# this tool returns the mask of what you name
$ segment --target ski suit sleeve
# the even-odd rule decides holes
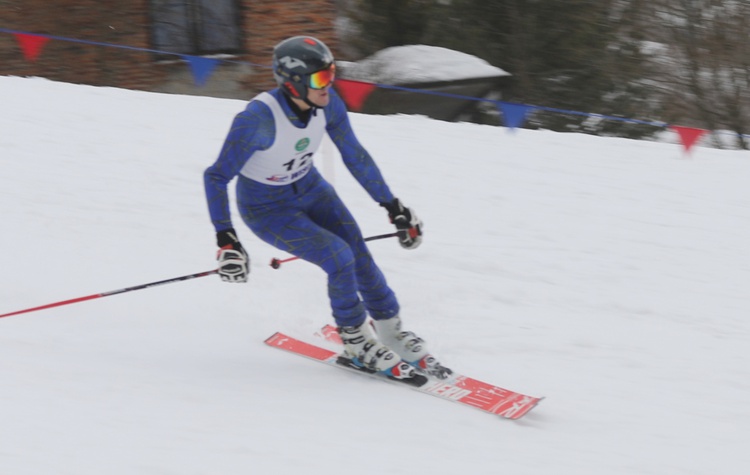
[[[332,88],[331,90],[331,101],[325,110],[327,121],[327,130],[330,137],[338,149],[347,168],[359,183],[376,202],[380,203],[393,201],[394,197],[372,157],[357,139],[352,129],[344,102]]]
[[[236,116],[228,133],[216,162],[204,171],[204,184],[210,218],[216,232],[232,228],[228,192],[228,185],[231,180],[238,175],[241,169],[256,151],[268,149],[272,145],[275,134],[275,126],[272,114],[268,106],[259,101],[252,101],[245,110]]]

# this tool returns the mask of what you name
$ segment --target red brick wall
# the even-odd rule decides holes
[[[279,42],[288,37],[301,35],[314,36],[327,44],[336,55],[338,44],[333,26],[336,16],[334,1],[297,1],[257,0],[245,2],[244,19],[244,27],[248,49],[248,61],[257,64],[270,66],[273,47]],[[254,89],[264,89],[270,86],[275,86],[270,68],[266,69],[248,79],[255,84]]]
[[[169,64],[157,63],[151,53],[54,40],[48,41],[36,62],[29,62],[23,56],[13,35],[2,33],[0,37],[0,75],[37,76],[67,82],[150,90],[163,83],[169,73],[187,66],[179,62]],[[0,0],[0,26],[7,29],[150,49],[148,0]],[[287,36],[311,35],[319,38],[331,47],[335,54],[338,46],[334,30],[336,11],[333,0],[242,0],[242,25],[245,36],[245,52],[237,59],[270,67],[272,47]],[[270,69],[257,67],[257,71],[241,81],[244,90],[258,91],[274,85]]]
[[[144,48],[148,48],[148,16],[146,1],[86,0],[0,0],[2,24],[3,28],[106,43],[118,44]],[[13,35],[1,34],[0,39],[0,75],[40,76],[59,81],[134,88],[147,88],[159,79],[159,72],[152,69],[153,59],[149,53],[52,40],[45,45],[36,63],[25,60]]]

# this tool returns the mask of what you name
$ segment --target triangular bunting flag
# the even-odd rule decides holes
[[[530,107],[526,105],[499,101],[498,100],[497,104],[507,128],[514,129],[523,125]]]
[[[22,33],[16,33],[15,36],[23,52],[25,58],[30,61],[36,61],[43,47],[49,40],[47,37]]]
[[[707,130],[695,128],[671,125],[670,124],[669,128],[674,131],[678,134],[682,143],[686,153],[689,153],[694,144],[707,132]]]
[[[188,62],[194,78],[195,84],[199,86],[204,86],[218,64],[218,60],[213,58],[208,58],[196,56],[182,55],[183,59]]]
[[[334,85],[349,109],[355,112],[361,111],[368,96],[378,87],[372,83],[342,79],[336,79]]]

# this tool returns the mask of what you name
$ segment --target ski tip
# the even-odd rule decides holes
[[[501,418],[511,420],[519,420],[527,414],[537,406],[545,397],[537,397],[532,401],[522,405],[513,407],[506,411],[502,412],[498,414]]]

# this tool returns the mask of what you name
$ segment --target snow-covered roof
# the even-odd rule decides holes
[[[511,74],[498,67],[493,66],[486,61],[468,54],[446,48],[423,45],[408,45],[386,48],[358,62],[340,62],[346,77],[350,79],[387,84],[406,84],[443,81],[451,81],[476,78],[484,78],[510,76]]]

